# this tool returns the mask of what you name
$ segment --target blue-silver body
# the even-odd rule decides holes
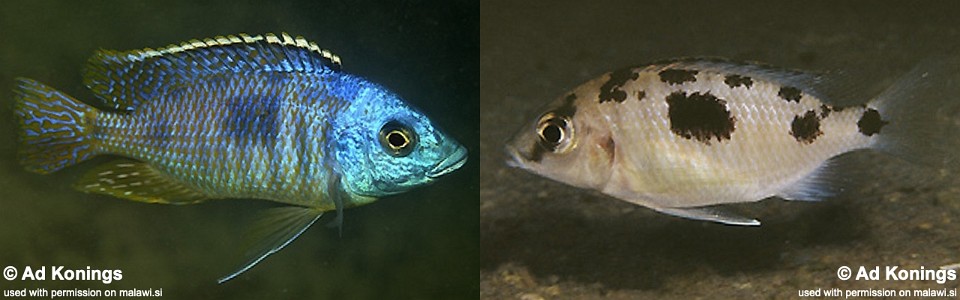
[[[222,198],[250,198],[270,200],[295,205],[276,210],[265,217],[266,243],[255,250],[247,265],[221,281],[232,278],[292,241],[326,211],[360,205],[425,184],[462,166],[466,159],[466,149],[436,128],[426,117],[405,103],[400,97],[377,84],[341,71],[338,57],[299,37],[269,35],[259,36],[239,35],[192,41],[156,50],[150,49],[122,52],[102,50],[89,60],[83,82],[98,96],[100,110],[29,79],[18,79],[16,111],[21,123],[21,160],[29,171],[48,173],[103,153],[125,157],[94,168],[75,185],[80,190],[145,202],[182,204]]]

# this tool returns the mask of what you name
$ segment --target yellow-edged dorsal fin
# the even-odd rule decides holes
[[[104,106],[121,111],[132,111],[141,103],[154,99],[168,91],[201,79],[225,73],[281,72],[318,73],[339,71],[341,62],[339,57],[300,36],[293,37],[283,32],[280,36],[269,34],[252,36],[244,34],[221,36],[201,40],[197,39],[157,49],[148,48],[128,51],[99,50],[88,60],[84,74],[84,84],[97,96]]]

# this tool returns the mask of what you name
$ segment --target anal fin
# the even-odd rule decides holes
[[[168,204],[191,204],[200,202],[206,199],[204,195],[169,178],[144,162],[128,159],[118,159],[96,167],[89,171],[78,181],[73,185],[76,189],[86,192],[103,194],[125,199],[142,202]]]
[[[729,225],[748,226],[758,226],[762,224],[758,220],[742,216],[729,212],[717,207],[699,207],[677,208],[666,208],[654,207],[653,209],[659,212],[675,216],[691,219],[716,222]]]
[[[287,206],[267,209],[252,226],[247,238],[250,243],[249,249],[246,253],[244,264],[232,273],[219,279],[218,283],[222,284],[249,270],[268,256],[281,250],[303,233],[322,216],[322,211],[311,208],[295,206]]]

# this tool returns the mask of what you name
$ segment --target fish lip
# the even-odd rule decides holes
[[[504,148],[504,150],[505,154],[509,157],[505,160],[505,163],[510,167],[517,168],[520,166],[519,161],[519,155],[517,150],[509,146]]]
[[[516,147],[508,146],[503,149],[510,158],[506,159],[506,163],[509,167],[518,168],[524,168],[523,162],[524,160],[523,156]]]
[[[467,159],[467,151],[465,147],[459,146],[453,153],[445,158],[429,171],[427,172],[426,176],[432,179],[435,179],[458,169],[466,163]]]

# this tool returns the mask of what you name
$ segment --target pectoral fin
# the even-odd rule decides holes
[[[90,170],[78,181],[74,184],[74,188],[85,192],[103,194],[130,200],[151,203],[176,204],[188,204],[197,203],[207,199],[204,195],[184,185],[169,178],[144,162],[128,159],[119,159],[100,165]]]
[[[310,208],[294,206],[288,206],[269,209],[263,212],[251,228],[247,238],[251,243],[245,256],[245,263],[237,270],[217,281],[221,284],[232,279],[250,269],[268,256],[281,250],[304,232],[321,217],[322,211]]]
[[[341,176],[337,175],[328,177],[327,187],[328,195],[335,205],[336,215],[335,219],[327,224],[327,227],[337,227],[339,236],[342,236],[343,216],[343,210],[345,206],[347,194],[342,188],[340,184],[340,180]]]
[[[748,226],[758,226],[762,224],[758,220],[741,216],[721,209],[716,207],[700,207],[678,208],[663,208],[655,207],[654,210],[667,214],[685,218],[716,222],[729,225]]]

